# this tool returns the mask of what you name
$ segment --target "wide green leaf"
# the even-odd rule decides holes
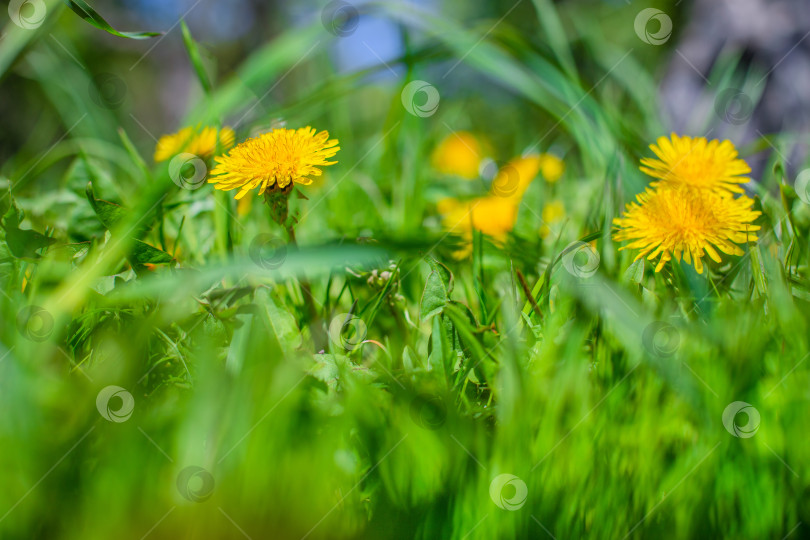
[[[161,264],[170,263],[173,259],[171,255],[138,239],[134,240],[130,256],[133,262],[141,265],[150,264]]]
[[[3,202],[0,204],[5,210],[0,224],[5,232],[5,238],[10,252],[14,257],[36,259],[41,258],[37,251],[56,243],[56,239],[44,235],[30,229],[20,229],[20,224],[25,215],[17,207],[9,192],[2,198]]]
[[[420,319],[425,320],[441,312],[449,299],[449,293],[446,281],[444,279],[442,273],[436,271],[432,271],[427,278],[420,305]]]
[[[125,218],[126,214],[126,209],[120,205],[101,199],[97,199],[94,194],[92,183],[88,182],[86,189],[86,196],[98,218],[107,230],[113,229],[117,223]]]

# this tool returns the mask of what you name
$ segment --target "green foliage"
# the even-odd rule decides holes
[[[203,65],[198,44],[193,38],[189,29],[185,21],[183,19],[181,26],[184,44],[186,48],[196,74],[201,85],[206,93],[210,93],[212,88],[208,75]]]
[[[45,236],[35,231],[20,229],[20,224],[24,217],[8,191],[4,196],[2,207],[5,207],[0,224],[4,232],[4,239],[10,252],[14,257],[36,259],[40,257],[38,250],[50,246],[57,241],[53,238]]]
[[[319,23],[280,31],[237,65],[215,70],[203,64],[199,46],[182,22],[185,51],[199,82],[182,114],[188,125],[234,123],[239,141],[281,117],[292,127],[314,125],[340,139],[339,164],[289,202],[299,244],[291,243],[258,197],[247,212],[225,193],[176,186],[165,164],[147,163],[155,144],[132,119],[157,103],[157,86],[143,61],[128,81],[134,110],[99,107],[86,90],[94,81],[64,51],[90,63],[95,32],[66,12],[49,24],[64,48],[12,29],[0,62],[9,79],[37,98],[38,125],[2,166],[0,253],[0,538],[543,538],[778,538],[807,535],[810,447],[807,443],[810,332],[810,208],[788,184],[778,151],[773,153],[756,189],[763,214],[760,241],[698,276],[688,264],[671,264],[659,273],[610,240],[611,220],[646,182],[635,164],[662,129],[654,102],[657,63],[669,53],[663,48],[642,49],[631,29],[636,7],[620,8],[622,31],[594,3],[535,0],[493,26],[513,4],[456,18],[426,12],[413,3],[372,3],[363,8],[400,24],[408,39],[402,59],[409,80],[388,84],[367,78],[386,66],[341,75],[330,68],[328,46],[335,38]],[[556,185],[536,179],[521,204],[516,227],[504,244],[474,233],[470,256],[458,256],[466,240],[442,231],[435,208],[443,197],[481,195],[478,183],[443,177],[431,168],[429,155],[448,128],[486,134],[498,159],[552,149],[564,157],[568,171]],[[401,89],[410,80],[432,81],[441,91],[440,109],[430,117],[411,116],[402,106]],[[66,3],[93,26],[134,39],[155,34],[117,32],[83,1]],[[541,239],[543,205],[562,200],[568,216]],[[738,59],[725,57],[711,80],[732,81]],[[725,422],[735,401],[752,406]],[[581,259],[599,254],[592,273]],[[759,418],[752,433],[743,431],[747,418]],[[771,148],[761,140],[744,155]]]

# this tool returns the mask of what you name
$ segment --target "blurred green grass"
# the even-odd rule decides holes
[[[764,214],[760,243],[703,277],[684,264],[655,275],[610,241],[610,221],[646,182],[635,164],[664,129],[657,115],[655,79],[666,49],[643,44],[631,29],[636,10],[583,2],[556,4],[538,0],[497,24],[510,5],[467,19],[431,14],[409,4],[370,4],[367,9],[399,23],[409,38],[404,82],[375,82],[362,73],[336,73],[328,55],[333,37],[318,20],[275,36],[232,69],[203,67],[213,85],[185,110],[185,124],[238,122],[267,88],[284,78],[282,98],[268,94],[259,113],[237,127],[237,140],[275,119],[326,129],[341,141],[340,162],[300,201],[299,248],[276,244],[283,236],[258,198],[242,217],[228,193],[181,189],[170,180],[166,165],[151,166],[152,141],[137,124],[160,82],[129,68],[139,55],[124,53],[83,66],[98,32],[52,1],[44,26],[26,32],[9,23],[0,62],[11,95],[26,95],[21,110],[42,112],[19,123],[25,135],[3,165],[3,216],[24,211],[23,225],[58,241],[39,257],[11,249],[18,232],[0,231],[1,417],[0,530],[4,538],[406,538],[665,537],[782,538],[808,519],[808,367],[808,209],[788,185],[776,152],[755,188]],[[503,248],[477,235],[471,260],[454,259],[458,239],[444,234],[436,218],[436,201],[469,189],[437,176],[429,164],[437,142],[458,128],[485,133],[504,160],[531,146],[563,152],[568,172],[554,187],[536,180],[524,200],[515,230]],[[442,96],[437,114],[422,118],[407,113],[399,95],[407,80],[433,81]],[[761,417],[754,437],[735,437],[722,422],[724,410],[735,400],[752,404]],[[113,108],[98,106],[94,72],[109,72],[126,81],[126,98]],[[568,221],[544,242],[538,238],[542,205],[553,198],[564,202]],[[566,246],[580,239],[595,241],[599,270],[590,277],[566,270],[583,263]],[[118,202],[126,209],[112,223],[101,222],[85,194],[90,181],[96,198]],[[139,240],[174,256],[174,262],[146,269],[133,250]],[[513,474],[528,490],[522,507],[503,509],[518,492],[514,483],[491,492],[493,478]],[[135,398],[131,416],[109,416],[125,404],[120,395],[98,405],[100,391],[118,386]],[[311,282],[317,313],[306,310],[303,279]],[[540,311],[533,309],[517,281],[524,274]],[[390,280],[368,282],[374,269],[391,271]],[[426,303],[441,308],[439,316],[419,317]],[[354,334],[340,331],[352,313]]]

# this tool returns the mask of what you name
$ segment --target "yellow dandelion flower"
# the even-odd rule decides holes
[[[761,229],[751,223],[762,213],[750,209],[755,201],[746,196],[734,198],[724,194],[706,190],[662,186],[654,190],[649,188],[637,195],[637,202],[628,203],[622,217],[614,219],[613,224],[617,228],[613,237],[615,241],[630,240],[629,244],[619,249],[639,249],[635,261],[645,256],[651,260],[661,255],[655,271],[660,271],[666,262],[674,258],[694,265],[698,273],[704,272],[702,258],[705,253],[717,263],[722,261],[718,251],[731,255],[742,255],[743,251],[736,245],[758,239],[754,231]]]
[[[229,150],[234,146],[235,142],[235,133],[233,129],[227,126],[225,126],[220,130],[219,137],[220,144],[224,152],[225,151]]]
[[[500,169],[492,181],[490,192],[493,196],[512,200],[512,204],[518,204],[531,183],[537,176],[541,169],[543,159],[541,155],[532,154],[511,160]]]
[[[257,188],[259,195],[274,189],[284,189],[293,184],[308,185],[313,182],[308,176],[319,176],[323,173],[318,167],[333,165],[336,161],[326,161],[339,151],[338,140],[330,139],[327,131],[316,132],[314,128],[307,126],[306,128],[292,129],[279,128],[247,140],[239,144],[226,155],[215,157],[217,163],[208,182],[215,184],[215,188],[223,191],[240,190],[235,197],[238,201],[251,190]]]
[[[545,180],[550,183],[555,183],[561,178],[565,170],[565,163],[558,157],[556,155],[547,153],[541,156],[541,160],[540,171]]]
[[[517,220],[518,210],[523,194],[539,172],[541,159],[539,155],[530,155],[512,160],[501,168],[493,179],[489,195],[466,201],[449,198],[439,201],[437,208],[443,219],[443,226],[451,232],[459,233],[466,239],[471,239],[473,230],[477,230],[499,241],[504,241],[509,233],[514,227]],[[456,256],[464,256],[469,253],[469,248],[461,251]]]
[[[209,126],[201,128],[184,127],[176,133],[162,136],[157,143],[154,155],[155,162],[161,162],[172,158],[182,152],[193,154],[203,159],[210,159],[217,151],[217,142],[221,151],[226,151],[234,145],[235,139],[235,134],[232,128],[226,126],[219,130],[214,127]]]
[[[473,134],[465,131],[458,131],[451,134],[441,141],[434,151],[432,157],[432,164],[440,173],[458,176],[465,179],[477,178],[479,174],[479,167],[484,153],[483,146]]]
[[[517,216],[517,206],[505,198],[494,196],[489,196],[467,201],[460,201],[453,199],[445,199],[439,202],[438,209],[443,216],[443,223],[446,229],[469,238],[473,229],[477,230],[494,238],[501,241],[505,240],[507,234],[514,227]]]
[[[680,137],[672,132],[671,139],[662,136],[650,147],[659,159],[642,158],[640,170],[649,175],[660,180],[650,184],[654,187],[662,184],[683,185],[695,188],[708,189],[723,193],[744,193],[744,189],[738,185],[750,181],[745,175],[752,171],[746,162],[738,158],[738,153],[733,143],[727,140],[721,142],[717,140],[708,141],[704,138]]]

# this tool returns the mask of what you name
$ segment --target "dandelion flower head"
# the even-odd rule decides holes
[[[650,147],[659,159],[645,158],[641,160],[641,171],[657,179],[651,186],[666,184],[673,186],[686,186],[699,189],[707,189],[721,193],[745,193],[740,185],[750,181],[746,175],[752,171],[745,161],[738,157],[738,153],[733,143],[727,140],[721,142],[717,140],[709,141],[705,138],[681,137],[673,133],[670,138],[661,137]]]
[[[309,127],[294,129],[280,128],[242,142],[225,155],[215,157],[216,165],[208,181],[215,184],[216,189],[227,191],[238,189],[235,199],[240,199],[253,189],[258,189],[258,195],[277,189],[283,190],[294,185],[308,185],[312,183],[311,177],[322,175],[320,167],[332,165],[338,162],[328,160],[340,150],[337,139],[330,139],[327,131],[316,132],[314,128]]]
[[[703,256],[707,255],[718,264],[723,261],[718,251],[730,255],[742,255],[743,251],[738,244],[757,240],[755,232],[761,228],[751,223],[762,213],[751,209],[754,201],[746,196],[734,198],[716,192],[678,187],[660,187],[656,189],[648,189],[637,195],[637,202],[629,203],[623,216],[613,220],[615,228],[614,241],[630,240],[630,243],[619,249],[639,249],[635,261],[646,256],[650,261],[661,256],[654,271],[659,272],[667,261],[683,259],[686,263],[694,265],[698,273],[703,273]]]

